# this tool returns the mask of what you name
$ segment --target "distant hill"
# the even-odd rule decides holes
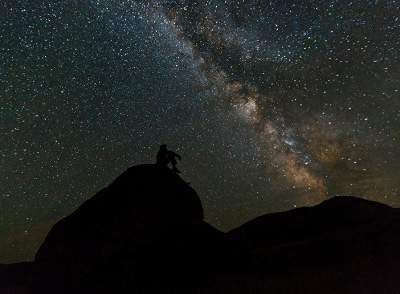
[[[377,202],[346,196],[337,196],[325,201],[318,205],[313,207],[304,207],[284,212],[273,213],[258,217],[228,232],[230,237],[241,242],[249,249],[261,248],[274,246],[306,239],[328,233],[333,231],[340,230],[378,220],[382,220],[399,211],[399,210]]]
[[[335,197],[313,207],[305,207],[258,217],[227,233],[223,233],[203,221],[204,214],[200,199],[194,190],[175,173],[166,167],[154,164],[134,166],[123,173],[110,185],[96,194],[70,215],[55,224],[38,251],[34,262],[8,265],[0,265],[0,293],[41,294],[94,293],[98,294],[107,293],[119,294],[126,293],[194,293],[199,294],[230,293],[308,293],[400,293],[400,213],[397,209],[375,202],[352,197]]]

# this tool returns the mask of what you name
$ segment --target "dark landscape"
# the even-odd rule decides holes
[[[380,203],[353,197],[341,196],[334,197],[313,207],[304,207],[284,212],[262,215],[224,234],[204,221],[203,208],[198,194],[173,171],[162,165],[148,164],[131,167],[123,173],[110,185],[96,194],[70,215],[55,224],[38,251],[34,261],[0,266],[0,293],[30,293],[34,294],[61,293],[277,293],[400,293],[400,215],[399,210]]]

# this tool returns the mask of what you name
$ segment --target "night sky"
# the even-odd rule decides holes
[[[206,221],[224,232],[260,215],[317,204],[336,195],[349,195],[377,201],[400,208],[400,1],[344,0],[277,0],[267,1],[211,0],[197,1],[69,0],[60,1],[2,0],[0,6],[0,141],[1,147],[0,192],[0,264],[31,260],[53,224],[73,211],[131,166],[155,162],[155,157],[161,143],[180,154],[183,160],[177,163],[183,179],[189,182],[199,195],[203,204]]]

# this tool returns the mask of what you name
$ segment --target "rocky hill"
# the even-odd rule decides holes
[[[376,202],[350,197],[335,197],[313,207],[305,207],[289,211],[261,216],[227,233],[221,232],[203,221],[204,215],[200,199],[194,190],[175,173],[168,168],[158,165],[149,164],[132,167],[123,173],[111,184],[88,200],[73,213],[54,225],[37,253],[34,262],[0,266],[0,293],[42,294],[93,293],[199,293],[203,294],[222,293],[383,293],[400,293],[400,214],[398,210]]]
[[[174,172],[165,166],[149,164],[132,167],[122,174],[109,186],[96,194],[73,213],[56,224],[52,229],[37,253],[34,263],[35,270],[32,287],[33,293],[112,293],[141,292],[145,290],[158,291],[177,287],[186,292],[206,276],[210,266],[214,266],[217,261],[224,259],[230,245],[225,235],[203,221],[203,209],[199,198],[195,191]]]
[[[264,215],[250,221],[228,232],[229,236],[239,241],[249,249],[264,248],[302,240],[355,226],[387,218],[399,210],[377,202],[346,196],[337,196],[325,201],[318,205],[313,207],[302,207],[288,211]]]

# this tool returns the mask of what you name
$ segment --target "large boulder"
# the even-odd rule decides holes
[[[216,260],[225,246],[223,233],[203,222],[203,210],[199,197],[193,189],[175,173],[166,167],[154,164],[131,167],[118,177],[114,182],[85,202],[77,210],[54,225],[35,257],[32,290],[37,293],[117,293],[148,288],[149,279],[154,279],[153,284],[170,282],[183,274],[198,269],[201,273],[211,260]]]

